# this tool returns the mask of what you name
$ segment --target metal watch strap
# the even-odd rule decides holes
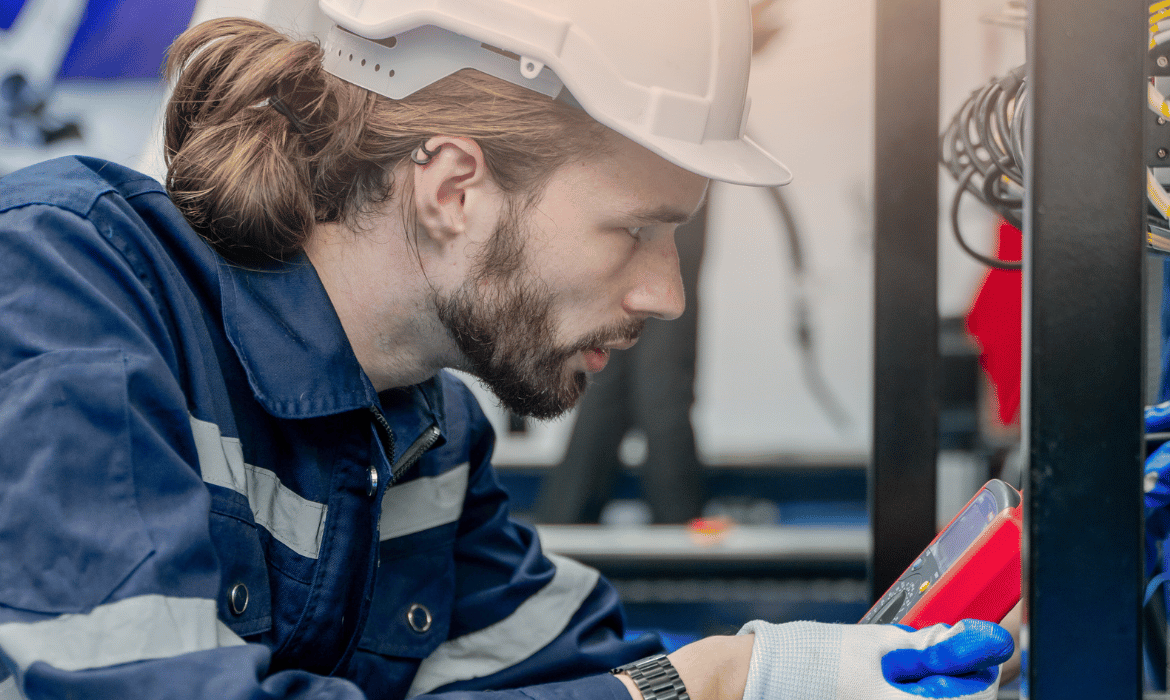
[[[666,655],[659,653],[611,670],[612,674],[627,673],[641,692],[645,700],[691,700],[677,671]]]

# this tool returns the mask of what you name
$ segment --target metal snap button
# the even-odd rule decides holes
[[[430,629],[433,619],[431,613],[425,606],[416,603],[411,605],[406,615],[407,621],[410,627],[417,633],[425,633]]]
[[[245,612],[249,601],[249,593],[247,587],[243,583],[239,583],[231,588],[229,595],[229,606],[232,613],[236,615],[240,615]]]
[[[367,495],[372,497],[377,492],[378,482],[378,473],[375,467],[371,466],[369,469],[369,482],[367,488]]]

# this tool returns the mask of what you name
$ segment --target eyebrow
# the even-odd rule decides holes
[[[647,225],[658,224],[683,224],[689,222],[703,207],[707,202],[707,194],[706,192],[694,212],[688,212],[667,206],[663,206],[645,210],[628,211],[627,216],[634,220]]]

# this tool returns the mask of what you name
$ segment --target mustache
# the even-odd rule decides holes
[[[645,319],[631,319],[631,320],[602,328],[579,341],[565,356],[568,356],[612,343],[623,343],[637,340],[643,331],[646,323]]]

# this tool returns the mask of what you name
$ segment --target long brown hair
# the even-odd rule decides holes
[[[459,71],[399,101],[386,98],[332,76],[321,67],[322,49],[316,41],[296,41],[255,20],[229,18],[205,22],[184,32],[171,47],[166,69],[175,86],[164,117],[168,191],[189,222],[225,256],[240,261],[262,258],[283,259],[300,249],[316,223],[341,222],[351,226],[393,194],[392,170],[426,139],[437,134],[474,138],[483,151],[489,174],[505,194],[531,198],[558,166],[599,146],[605,129],[577,108],[473,70]]]

